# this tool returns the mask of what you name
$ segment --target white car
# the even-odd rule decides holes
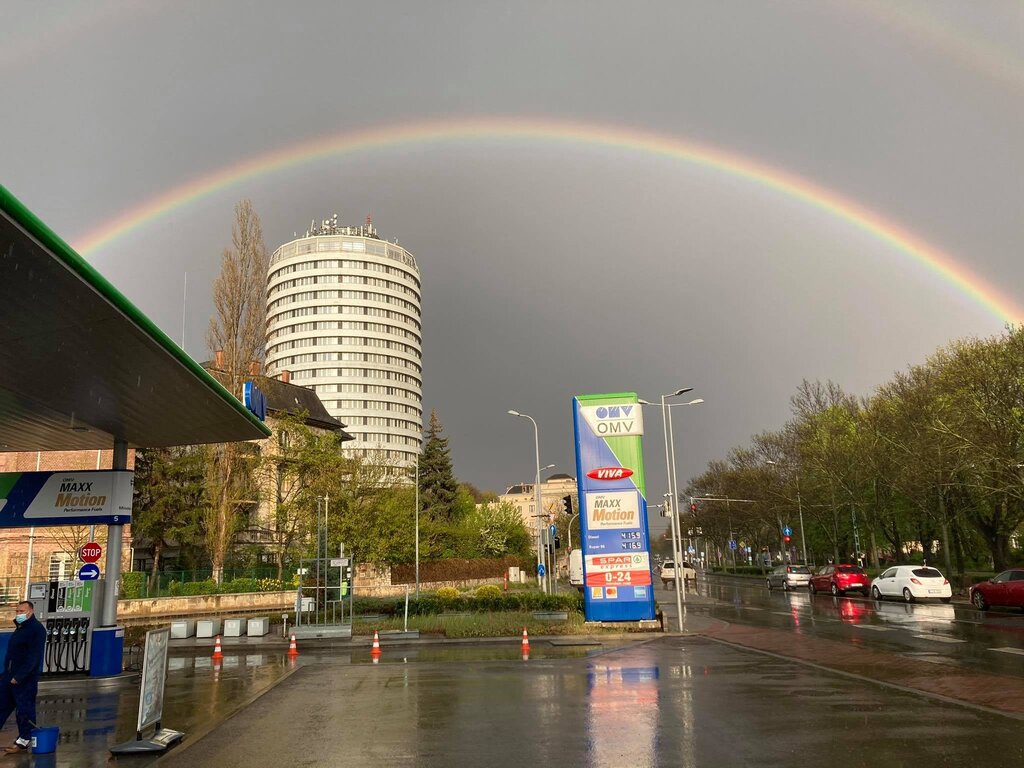
[[[660,577],[666,589],[670,583],[674,585],[674,581],[676,578],[676,572],[675,563],[670,560],[666,560],[662,565],[660,571]],[[684,561],[682,565],[682,574],[685,580],[696,580],[697,573],[691,564]]]
[[[927,566],[910,566],[895,566],[888,569],[872,581],[871,594],[874,599],[881,600],[887,597],[901,598],[908,603],[921,599],[938,599],[946,603],[950,602],[952,595],[950,583],[937,569]]]

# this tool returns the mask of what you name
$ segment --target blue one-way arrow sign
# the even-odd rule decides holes
[[[100,570],[98,565],[94,563],[87,563],[82,565],[78,573],[78,579],[82,581],[95,580],[99,578],[100,574]]]

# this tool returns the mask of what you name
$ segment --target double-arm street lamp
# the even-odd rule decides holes
[[[535,453],[536,471],[534,488],[535,500],[535,518],[537,525],[537,547],[538,579],[543,590],[548,591],[546,578],[541,577],[540,572],[544,561],[543,526],[541,522],[542,508],[542,503],[540,487],[540,476],[541,468],[540,464],[538,427],[534,418],[516,410],[508,410],[507,414],[527,419],[532,423],[535,437]]]
[[[680,544],[681,524],[678,513],[679,494],[678,489],[671,412],[672,405],[697,405],[705,401],[700,398],[684,403],[670,405],[666,403],[667,398],[677,397],[692,391],[693,387],[686,387],[660,396],[660,406],[662,410],[666,466],[671,504],[669,508],[670,514],[670,528],[672,536],[673,556],[676,576],[674,580],[677,607],[679,632],[683,631],[683,619],[682,604],[685,591],[685,574]],[[640,405],[657,405],[654,403],[640,399]],[[679,578],[679,573],[683,573],[683,579]]]

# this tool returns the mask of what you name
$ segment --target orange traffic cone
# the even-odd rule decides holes
[[[527,661],[529,658],[530,647],[527,629],[524,625],[521,644],[522,656],[522,661]]]
[[[373,658],[374,663],[377,663],[380,655],[381,655],[381,649],[380,647],[378,631],[376,629],[374,633],[372,648],[371,651],[371,655]]]
[[[223,659],[222,647],[221,643],[221,639],[220,635],[217,635],[215,641],[215,646],[212,658],[218,661]]]
[[[293,658],[299,655],[297,648],[295,633],[291,633],[288,655],[289,657]]]

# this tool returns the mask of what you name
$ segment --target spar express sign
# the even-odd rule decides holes
[[[641,408],[634,393],[604,395],[587,395],[574,398],[574,418],[580,497],[585,596],[585,610],[588,620],[629,621],[654,618],[652,576],[646,519],[645,481],[641,442],[643,423]]]
[[[0,473],[0,527],[17,527],[80,524],[125,524],[131,521],[133,481],[133,472],[120,470],[99,470],[95,471]]]

